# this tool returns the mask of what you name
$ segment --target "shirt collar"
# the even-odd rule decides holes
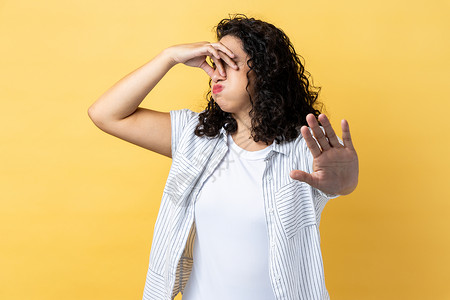
[[[287,156],[289,156],[290,153],[293,146],[292,143],[289,143],[285,141],[283,141],[279,144],[274,141],[272,145],[273,145],[272,151],[278,152],[283,154]],[[220,135],[221,139],[225,142],[225,146],[227,143],[227,134],[226,130],[222,127],[220,130]]]

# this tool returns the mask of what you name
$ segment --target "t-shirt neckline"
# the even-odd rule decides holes
[[[273,145],[273,143],[265,148],[260,150],[254,151],[249,151],[242,148],[235,143],[231,135],[232,134],[228,134],[228,146],[232,148],[230,149],[235,152],[239,157],[248,160],[259,160],[264,159],[271,150]]]

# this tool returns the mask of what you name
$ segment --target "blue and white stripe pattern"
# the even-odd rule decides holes
[[[263,193],[269,241],[269,269],[273,290],[278,300],[326,300],[330,299],[325,283],[319,228],[321,213],[328,200],[338,196],[329,195],[302,182],[292,179],[289,175],[291,170],[297,169],[312,173],[312,155],[300,133],[298,138],[290,142],[275,143],[265,159],[266,167],[263,176]],[[194,221],[194,203],[203,184],[218,165],[228,150],[226,132],[222,127],[219,138],[198,137],[193,133],[198,121],[198,113],[187,109],[170,111],[172,131],[172,164],[164,190],[160,208],[155,225],[150,255],[148,271],[143,296],[143,300],[170,300],[183,290],[189,278],[193,261],[193,246],[196,233]]]

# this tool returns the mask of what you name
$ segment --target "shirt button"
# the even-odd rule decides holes
[[[272,177],[269,173],[269,175],[267,175],[267,179],[270,180],[272,179]]]
[[[277,275],[279,276],[276,276],[276,280],[281,280],[281,276]]]
[[[274,209],[272,207],[270,209],[269,207],[269,211],[272,215],[274,211]]]
[[[275,246],[275,244],[273,243],[271,243],[271,247],[274,248]]]

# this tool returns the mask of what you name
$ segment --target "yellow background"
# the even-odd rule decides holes
[[[340,119],[348,119],[360,162],[360,183],[354,193],[330,201],[322,215],[321,236],[326,282],[332,300],[391,299],[450,299],[449,275],[450,269],[449,133],[450,5],[448,1],[234,1],[85,1],[9,1],[0,1],[0,97],[1,101],[0,184],[0,299],[96,299],[141,299],[147,270],[154,225],[171,160],[102,132],[89,119],[87,109],[109,87],[171,45],[205,40],[214,41],[212,27],[231,13],[243,13],[269,22],[284,30],[305,62],[315,85],[322,87],[320,98],[325,104],[335,130],[341,135]],[[201,70],[177,64],[143,102],[141,106],[162,111],[185,108],[200,111],[205,104],[209,77]]]

